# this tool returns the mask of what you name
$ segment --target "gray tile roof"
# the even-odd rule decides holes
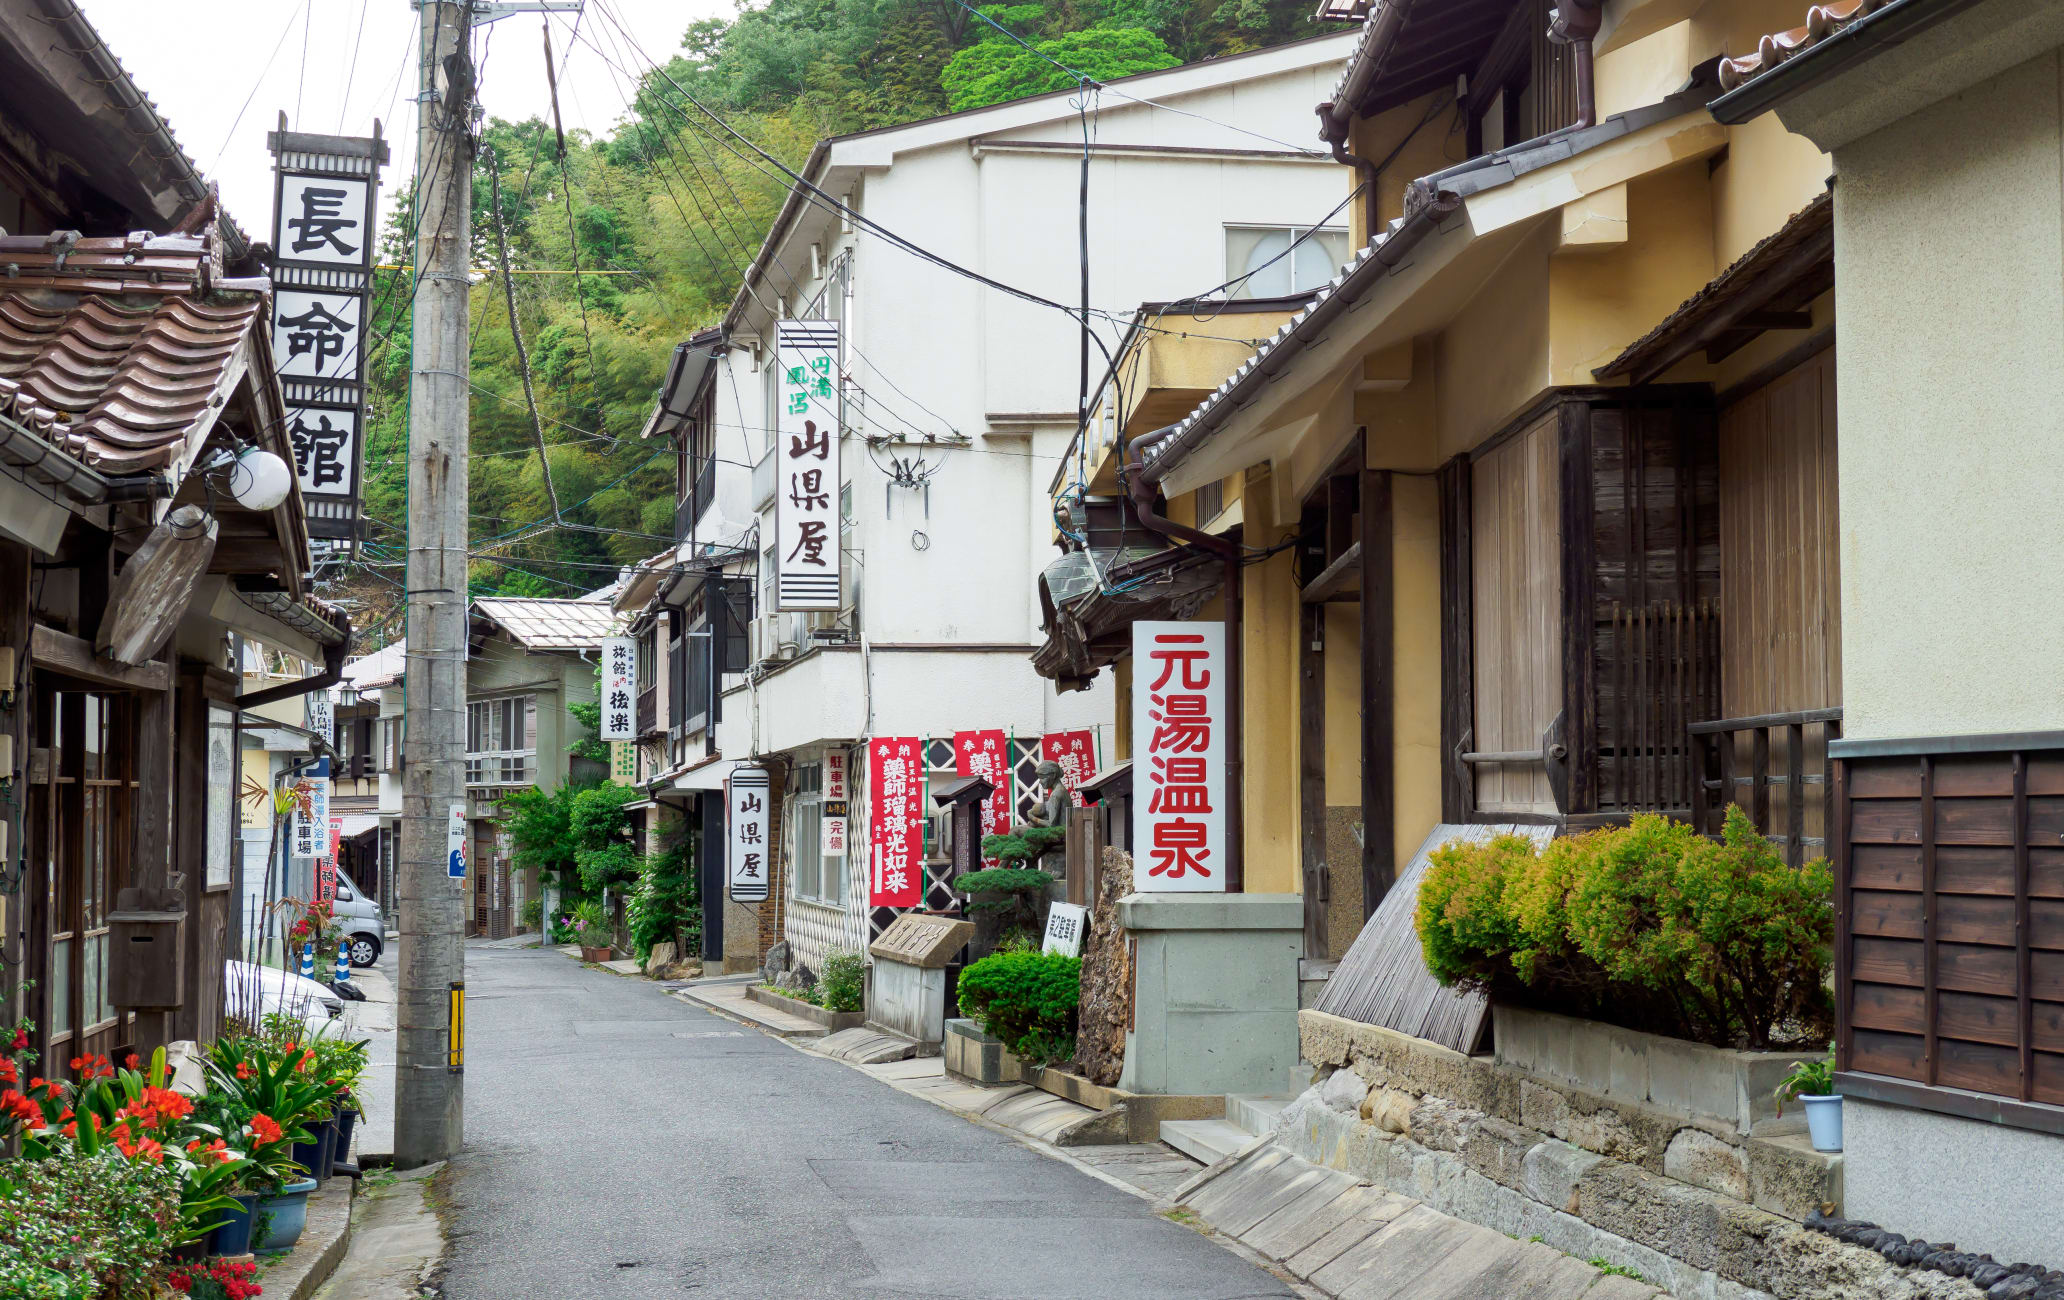
[[[473,602],[474,611],[526,648],[542,650],[597,649],[603,638],[616,634],[620,621],[608,600],[521,598],[481,598]]]

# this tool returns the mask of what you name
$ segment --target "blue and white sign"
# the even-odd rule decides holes
[[[454,882],[463,882],[467,874],[467,861],[466,840],[467,836],[466,807],[464,803],[452,803],[450,807],[447,838],[448,862],[448,877]]]

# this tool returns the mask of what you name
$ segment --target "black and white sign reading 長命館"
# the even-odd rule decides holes
[[[288,131],[284,118],[267,139],[275,158],[272,350],[285,401],[284,422],[312,539],[347,545],[357,537],[363,452],[363,358],[370,315],[379,172],[389,153],[376,128],[373,137],[328,136]]]

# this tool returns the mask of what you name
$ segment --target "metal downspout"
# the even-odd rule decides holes
[[[1572,46],[1578,117],[1572,128],[1582,130],[1597,123],[1595,88],[1593,43],[1602,23],[1602,7],[1599,0],[1564,0],[1552,13],[1548,35],[1552,41]]]
[[[1361,176],[1365,228],[1363,244],[1373,242],[1381,228],[1380,209],[1377,192],[1378,168],[1372,160],[1350,152],[1345,146],[1349,131],[1349,120],[1336,115],[1332,101],[1317,105],[1321,138],[1329,147],[1334,161],[1355,167]]]

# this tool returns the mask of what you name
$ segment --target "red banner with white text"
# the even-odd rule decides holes
[[[1094,776],[1097,771],[1095,733],[1088,729],[1046,733],[1042,738],[1042,760],[1056,762],[1061,769],[1064,788],[1070,792],[1075,807],[1085,806],[1086,801],[1079,791],[1079,786]]]
[[[981,776],[994,787],[982,810],[982,828],[984,836],[1005,834],[1011,829],[1011,781],[1007,741],[1002,730],[956,731],[954,738],[957,773],[962,776]],[[997,859],[984,858],[984,867],[994,867],[999,864]]]
[[[868,742],[870,870],[869,906],[907,908],[921,906],[923,891],[923,840],[925,784],[921,741],[915,737],[876,738]]]

